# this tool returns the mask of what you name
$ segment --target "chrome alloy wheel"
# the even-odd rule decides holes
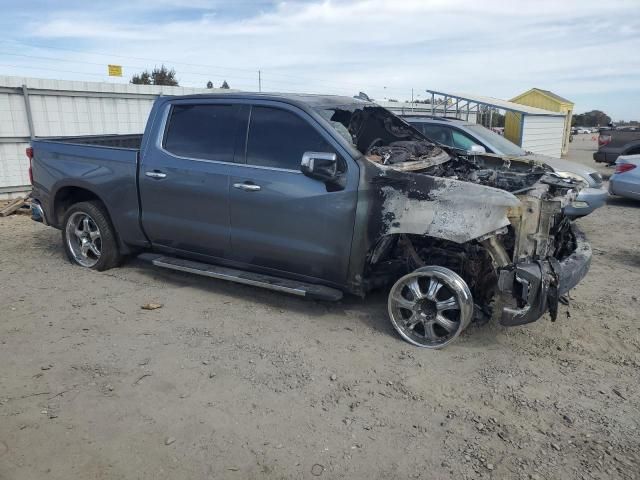
[[[100,259],[102,246],[101,235],[100,231],[95,221],[87,213],[81,212],[75,212],[69,218],[66,225],[66,240],[70,251],[75,261],[82,266],[90,268],[94,266]]]
[[[426,266],[418,269],[402,277],[391,288],[388,299],[388,311],[393,326],[405,340],[417,346],[434,349],[443,347],[452,342],[470,324],[473,313],[473,302],[471,293],[465,281],[457,274],[448,268],[437,266]]]

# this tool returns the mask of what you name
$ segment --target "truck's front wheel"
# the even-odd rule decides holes
[[[65,214],[63,222],[62,237],[65,250],[71,262],[87,268],[102,271],[117,266],[121,258],[114,229],[103,205],[97,201],[87,201],[72,205]]]
[[[466,283],[458,274],[447,268],[440,266],[426,266],[400,278],[391,288],[388,299],[388,310],[391,322],[403,339],[416,346],[435,349],[444,347],[456,339],[459,335],[471,322],[474,306],[470,290]]]

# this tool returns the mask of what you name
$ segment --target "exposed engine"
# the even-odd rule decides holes
[[[321,111],[339,133],[349,140],[370,161],[385,168],[463,181],[497,188],[513,193],[517,193],[531,187],[538,182],[546,183],[554,188],[572,188],[574,183],[566,179],[561,179],[553,174],[553,170],[542,163],[512,159],[489,154],[475,154],[441,145],[437,145],[429,141],[413,127],[383,108],[375,106],[364,106],[360,108],[347,109],[335,108]]]
[[[440,177],[450,178],[497,188],[511,192],[516,192],[527,188],[540,181],[542,177],[551,172],[549,168],[542,164],[532,162],[528,163],[515,163],[501,157],[486,155],[451,154],[439,147],[426,141],[396,141],[387,146],[376,146],[367,151],[366,158],[375,163],[406,171]]]

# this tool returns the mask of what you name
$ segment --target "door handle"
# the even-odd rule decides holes
[[[260,191],[261,189],[262,188],[258,185],[245,183],[234,183],[232,187],[246,191]]]
[[[144,174],[148,177],[156,179],[161,179],[166,178],[167,174],[162,172],[154,171],[148,171]]]

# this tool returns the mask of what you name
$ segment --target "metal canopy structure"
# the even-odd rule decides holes
[[[430,107],[432,116],[448,116],[468,121],[472,121],[490,128],[494,126],[493,117],[495,112],[503,111],[505,116],[504,136],[512,142],[529,151],[553,156],[560,157],[562,152],[562,142],[566,113],[542,109],[487,96],[431,90],[425,90],[431,97]]]
[[[452,106],[449,110],[452,114],[455,112],[456,116],[474,111],[479,112],[481,107],[486,107],[489,109],[494,109],[539,116],[565,116],[561,113],[542,109],[512,102],[492,97],[460,93],[446,92],[441,92],[433,90],[426,90],[431,96],[431,105],[433,110],[436,105],[443,105],[446,112],[449,106]]]

